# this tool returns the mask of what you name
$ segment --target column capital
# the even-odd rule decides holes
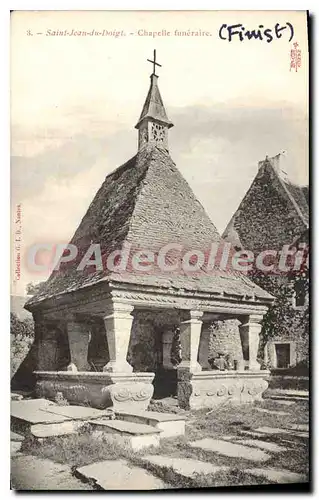
[[[113,301],[106,304],[105,313],[103,316],[104,320],[115,315],[118,317],[122,317],[125,318],[129,316],[133,312],[134,308],[134,306],[128,303],[116,301],[117,302]]]
[[[241,325],[239,325],[239,328],[243,326],[250,325],[261,325],[264,315],[256,313],[257,314],[251,314],[244,317],[241,321]]]
[[[202,318],[204,313],[203,311],[193,310],[188,310],[186,311],[182,311],[181,316],[181,323],[197,322],[201,322],[202,324]]]

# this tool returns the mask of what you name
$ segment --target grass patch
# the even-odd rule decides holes
[[[69,465],[73,469],[96,462],[107,460],[125,459],[133,465],[142,467],[158,477],[173,488],[197,488],[265,484],[270,484],[266,478],[252,476],[246,470],[253,467],[284,469],[307,475],[309,464],[308,440],[300,437],[286,434],[266,435],[260,436],[260,440],[275,443],[287,449],[277,454],[264,450],[270,456],[266,462],[253,461],[248,459],[228,457],[217,453],[190,447],[188,443],[194,440],[210,437],[218,440],[228,436],[233,436],[232,442],[241,439],[256,439],[242,433],[243,429],[253,430],[259,427],[287,428],[292,424],[308,423],[308,403],[302,401],[290,406],[277,405],[274,400],[265,400],[253,404],[227,404],[212,411],[204,410],[181,412],[187,418],[185,436],[163,439],[159,448],[149,448],[138,452],[118,446],[102,439],[97,440],[88,432],[46,439],[41,443],[31,440],[24,442],[22,452],[49,459],[55,462]],[[189,458],[209,462],[218,466],[228,466],[228,470],[219,472],[213,475],[199,474],[188,480],[178,474],[170,467],[158,467],[143,461],[143,456],[152,454],[165,456]],[[259,412],[258,407],[287,413],[287,415]]]

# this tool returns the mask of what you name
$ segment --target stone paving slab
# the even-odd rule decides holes
[[[24,397],[20,394],[15,393],[11,393],[11,400],[16,401],[22,400],[23,398]]]
[[[11,441],[10,444],[10,451],[11,457],[12,457],[19,453],[21,449],[22,443],[23,442],[15,441]]]
[[[289,430],[293,430],[300,431],[309,432],[309,424],[290,424],[289,427],[285,427]]]
[[[206,451],[210,451],[214,452],[231,457],[240,458],[244,458],[248,460],[257,461],[265,461],[269,459],[270,455],[261,450],[257,449],[253,449],[250,447],[221,440],[214,439],[210,438],[205,438],[200,440],[188,443],[190,444],[188,445],[194,448],[199,448]]]
[[[153,465],[161,467],[168,468],[172,467],[174,471],[182,476],[189,478],[193,478],[195,474],[215,474],[221,471],[229,470],[229,467],[225,466],[218,466],[210,463],[188,458],[171,457],[167,456],[155,455],[148,455],[143,458],[144,461]]]
[[[241,444],[258,448],[263,449],[267,451],[274,452],[274,453],[287,451],[287,448],[285,448],[274,443],[258,440],[248,439],[244,439],[246,440],[241,440],[237,443]]]
[[[21,442],[25,439],[24,436],[21,435],[12,431],[10,433],[10,441],[19,442],[19,441]]]
[[[272,415],[279,416],[286,416],[290,414],[287,412],[282,411],[278,410],[279,411],[274,410],[270,410],[262,408],[260,408],[256,407],[255,409],[260,412]]]
[[[149,472],[139,467],[133,466],[124,460],[108,460],[82,467],[77,469],[77,473],[81,478],[94,480],[98,486],[104,490],[146,490],[169,489],[171,488],[161,480]]]
[[[34,491],[43,490],[93,490],[92,486],[83,483],[72,475],[70,468],[64,465],[55,463],[49,460],[20,454],[12,459],[11,464],[11,485],[14,490]]]
[[[272,483],[276,482],[280,484],[295,483],[306,482],[306,477],[302,474],[294,473],[290,471],[286,470],[256,468],[255,468],[253,469],[247,469],[243,472],[249,473],[253,475],[260,476],[264,476]]]
[[[127,421],[117,420],[107,420],[103,421],[95,420],[91,420],[88,422],[92,425],[99,427],[103,427],[107,429],[134,435],[149,434],[157,434],[162,431],[154,427],[148,425],[135,423]]]
[[[296,404],[296,402],[294,401],[292,401],[284,399],[283,400],[275,398],[275,403],[278,404],[286,406],[291,406]]]
[[[131,411],[133,412],[125,411],[119,411],[115,413],[121,416],[135,416],[147,419],[156,421],[157,422],[165,422],[181,420],[185,420],[185,417],[183,416],[171,413],[167,413],[148,411]]]
[[[33,400],[11,401],[11,417],[19,419],[31,424],[42,423],[56,423],[63,422],[70,419],[67,417],[61,415],[53,414],[51,410],[59,407],[50,401],[43,399],[37,399]],[[50,412],[46,411],[50,409]]]
[[[254,431],[265,434],[289,434],[292,432],[285,429],[268,427],[269,426],[264,426],[266,427],[262,427],[255,429],[254,430]]]
[[[81,419],[90,419],[110,417],[113,415],[113,411],[107,410],[101,410],[93,408],[73,405],[71,406],[53,406],[48,408],[47,412],[57,415],[67,417],[73,420]]]

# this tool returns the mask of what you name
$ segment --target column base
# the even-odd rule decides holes
[[[178,371],[185,371],[191,373],[197,373],[202,371],[202,367],[201,366],[197,361],[191,363],[191,362],[187,360],[183,360],[177,367]]]
[[[133,372],[133,367],[126,361],[122,362],[116,361],[109,361],[103,368],[103,372],[114,373],[120,373],[118,374],[124,373],[128,373],[128,374]]]

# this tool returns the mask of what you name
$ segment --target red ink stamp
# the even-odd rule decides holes
[[[299,46],[298,42],[294,42],[296,43],[293,43],[293,49],[291,49],[290,54],[290,72],[293,68],[296,72],[299,70],[297,69],[301,67],[301,50],[298,48]]]

